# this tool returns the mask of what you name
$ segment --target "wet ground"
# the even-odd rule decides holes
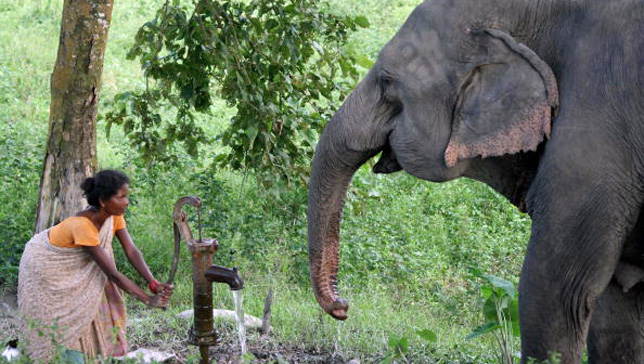
[[[271,337],[259,337],[257,333],[255,338],[248,342],[248,350],[255,358],[251,363],[280,363],[325,364],[358,364],[358,361],[351,361],[351,358],[343,358],[340,354],[324,352],[318,349],[296,347],[277,342]],[[195,347],[187,346],[182,338],[185,333],[173,332],[177,340],[164,343],[151,341],[147,343],[145,340],[132,342],[132,351],[139,347],[173,353],[176,357],[166,362],[173,364],[182,364],[187,362],[189,357],[194,357],[198,351]],[[5,292],[0,297],[0,344],[18,336],[17,301],[15,292]],[[239,354],[239,342],[235,340],[235,335],[224,335],[222,342],[218,345],[210,348],[211,363],[230,364],[241,362]],[[175,329],[170,327],[163,330],[174,331]]]
[[[312,349],[308,350],[272,342],[272,339],[259,339],[250,343],[248,350],[252,353],[254,358],[251,363],[265,363],[278,364],[291,363],[314,364],[360,364],[357,360],[351,361],[338,355],[334,355],[330,353],[326,353]],[[224,341],[218,345],[210,348],[209,353],[211,363],[230,364],[242,363],[239,353],[239,343]],[[155,350],[171,352],[177,357],[168,360],[167,363],[174,364],[182,364],[187,362],[189,358],[195,358],[197,352],[196,348],[179,344],[184,347],[178,348],[158,347],[158,343],[146,345],[149,348],[155,346]]]

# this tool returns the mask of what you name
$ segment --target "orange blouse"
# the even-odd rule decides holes
[[[51,228],[49,232],[49,240],[51,245],[66,248],[75,248],[83,246],[96,246],[100,244],[99,233],[95,226],[88,218],[79,216],[72,216]],[[113,215],[113,227],[114,233],[126,227],[125,221],[122,215]]]

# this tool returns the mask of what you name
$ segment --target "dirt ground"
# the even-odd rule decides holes
[[[344,358],[340,355],[321,351],[316,349],[308,349],[290,346],[286,344],[277,342],[270,337],[260,337],[256,336],[253,340],[248,342],[248,351],[256,357],[253,363],[267,363],[342,364],[348,363],[357,364],[360,362],[349,358]],[[130,342],[132,351],[139,347],[172,353],[176,356],[166,362],[170,364],[182,364],[187,362],[188,357],[193,356],[198,352],[196,348],[188,345],[181,339],[186,334],[182,332],[171,332],[178,339],[168,343],[154,342]],[[0,343],[5,342],[18,336],[17,300],[15,292],[6,292],[0,296]],[[229,364],[240,363],[239,350],[239,344],[234,335],[223,335],[222,341],[219,345],[210,348],[211,363]],[[172,328],[165,328],[165,333],[176,330]]]
[[[17,337],[18,330],[17,323],[17,300],[15,292],[6,292],[0,295],[0,343],[13,338]],[[4,348],[0,349],[0,350],[4,350]]]

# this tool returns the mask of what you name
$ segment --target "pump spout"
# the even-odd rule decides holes
[[[232,268],[232,269],[221,266],[216,265],[212,265],[205,273],[205,277],[209,282],[224,283],[228,284],[231,290],[242,290],[244,283],[236,267]]]

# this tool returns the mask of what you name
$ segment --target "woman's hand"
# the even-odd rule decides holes
[[[169,298],[172,296],[174,288],[174,285],[166,283],[159,283],[157,286],[157,292],[160,293],[164,293],[168,295],[168,299]]]
[[[157,294],[152,296],[149,296],[148,306],[152,307],[161,308],[167,308],[169,305],[170,298],[162,293]]]
[[[171,296],[172,296],[174,287],[173,285],[164,283],[159,283],[157,289],[157,294],[153,296],[150,296],[149,305],[151,307],[167,308],[169,304]]]

